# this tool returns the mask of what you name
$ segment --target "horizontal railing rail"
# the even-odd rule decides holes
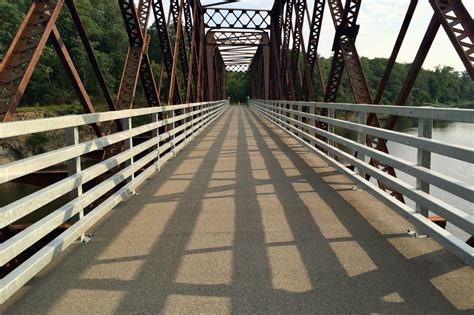
[[[432,169],[430,161],[432,153],[474,164],[474,148],[430,139],[434,120],[469,123],[474,124],[474,110],[400,106],[381,106],[354,104],[256,100],[250,100],[249,105],[255,112],[268,119],[312,149],[338,170],[354,179],[357,184],[366,188],[407,218],[424,233],[430,236],[448,249],[469,265],[474,265],[474,249],[458,236],[440,227],[429,218],[430,212],[441,217],[469,235],[474,235],[474,217],[471,212],[474,199],[474,186],[464,181],[446,174]],[[419,131],[418,136],[366,125],[368,113],[417,118]],[[412,162],[366,145],[366,137],[376,137],[385,141],[392,141],[417,149],[417,162]],[[452,195],[465,201],[470,205],[470,209],[460,208],[430,193],[430,186],[434,186]],[[381,166],[390,166],[399,171],[416,178],[416,185],[388,174],[370,164],[370,159],[375,159]],[[413,202],[404,204],[382,189],[375,182],[366,180],[367,175],[382,183],[386,187],[398,192]],[[328,109],[328,116],[318,115],[316,111],[323,108]],[[317,127],[317,121],[328,125],[327,130]],[[355,141],[350,137],[349,132],[356,134]],[[357,117],[356,121],[351,121],[350,117]],[[342,113],[338,116],[336,110]]]
[[[19,263],[0,280],[0,305],[71,244],[84,236],[91,227],[115,206],[131,194],[148,178],[161,168],[163,164],[173,157],[228,108],[229,104],[228,100],[219,101],[89,114],[4,123],[0,124],[0,139],[11,138],[56,130],[64,130],[66,135],[65,146],[54,150],[9,163],[0,165],[0,185],[58,165],[67,168],[68,176],[37,191],[12,202],[0,208],[0,228],[5,228],[18,222],[54,201],[69,195],[68,199],[60,206],[50,210],[40,218],[0,244],[0,267],[5,268],[34,245],[34,254]],[[112,132],[99,138],[81,141],[79,129],[93,124],[122,121],[123,131]],[[109,151],[113,144],[120,149],[86,168],[81,168],[88,155],[99,150]],[[38,243],[66,223],[68,224],[64,231],[37,249]],[[134,126],[132,118],[147,117],[147,122]],[[86,190],[86,183],[91,187]]]

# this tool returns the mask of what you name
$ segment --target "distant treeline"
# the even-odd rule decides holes
[[[76,0],[75,2],[96,54],[107,82],[112,93],[117,91],[122,72],[128,41],[120,12],[116,0]],[[433,70],[422,70],[411,93],[408,103],[417,105],[429,103],[458,104],[474,102],[474,83],[465,72],[457,72],[451,67],[441,66]],[[22,101],[22,105],[39,105],[69,104],[77,100],[62,65],[53,48],[47,45]],[[99,104],[104,102],[100,89],[67,9],[65,6],[60,16],[59,29],[76,67],[89,93],[95,102]],[[31,0],[0,0],[0,60],[5,53],[24,16],[31,5]],[[367,59],[363,57],[361,60],[367,81],[374,97],[387,62],[384,58]],[[250,94],[250,85],[248,75],[244,73],[233,73],[228,75],[228,92],[233,101],[245,101]],[[396,64],[383,99],[384,104],[393,104],[396,100],[409,68],[409,64]],[[149,31],[151,38],[149,52],[157,80],[160,72],[161,54],[156,29],[152,26]],[[352,102],[353,98],[346,74],[339,92],[338,102]],[[323,72],[328,75],[331,59],[321,58]],[[321,100],[321,89],[315,75],[314,79],[316,96]],[[137,105],[144,105],[144,98],[139,88],[136,101]],[[167,99],[168,86],[164,83],[161,95],[163,100]],[[164,82],[168,81],[165,74]],[[175,41],[171,35],[171,42]]]
[[[427,70],[423,69],[420,73],[409,97],[407,103],[411,105],[434,104],[458,105],[468,103],[474,103],[474,82],[465,71],[459,72],[448,66],[440,66],[433,70]],[[366,79],[370,89],[374,99],[388,61],[386,58],[378,58],[370,59],[362,56],[361,61]],[[385,91],[382,101],[383,104],[395,104],[411,64],[405,64],[397,63],[394,67],[389,83]],[[229,95],[236,100],[245,100],[250,94],[250,83],[246,74],[238,73],[233,73],[228,75],[229,89]],[[354,102],[348,78],[345,72],[339,91],[337,102]],[[313,77],[315,95],[318,101],[322,101],[322,90],[318,79],[315,73]],[[326,81],[331,65],[331,59],[322,57],[321,64]]]
[[[468,102],[474,102],[474,82],[469,76],[466,71],[458,72],[449,66],[439,66],[432,70],[422,69],[415,83],[407,103],[411,105],[434,104],[440,103],[449,105],[460,104]],[[361,62],[368,85],[371,91],[372,97],[375,98],[379,85],[388,61],[386,58],[378,58],[370,59],[362,56]],[[394,67],[387,87],[382,100],[382,104],[395,104],[403,84],[406,78],[411,64],[401,63],[397,63]],[[339,95],[338,100],[342,102],[353,101],[352,94],[346,74]],[[321,63],[325,74],[329,74],[331,60],[322,57]],[[319,82],[316,80],[318,87]]]

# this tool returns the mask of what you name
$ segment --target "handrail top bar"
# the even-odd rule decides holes
[[[0,123],[0,139],[24,135],[48,131],[68,128],[115,120],[165,112],[175,110],[204,105],[209,105],[218,104],[226,100],[220,100],[218,101],[204,102],[196,103],[173,105],[146,108],[130,109],[74,115],[28,120],[16,121]]]
[[[474,123],[474,109],[448,108],[441,108],[429,106],[415,107],[417,106],[384,105],[366,104],[338,103],[311,102],[301,101],[266,100],[265,100],[255,100],[253,101],[275,102],[285,104],[293,105],[314,106],[323,108],[365,112],[400,116],[417,118],[421,118],[438,120]]]

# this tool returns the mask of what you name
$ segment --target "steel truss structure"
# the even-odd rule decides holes
[[[133,108],[137,88],[141,86],[149,107],[227,99],[226,72],[248,72],[251,79],[252,99],[336,102],[341,81],[346,73],[356,104],[380,104],[404,39],[417,6],[417,0],[407,0],[407,12],[375,97],[373,99],[363,71],[355,43],[359,32],[358,17],[363,0],[276,0],[270,10],[258,9],[239,9],[227,7],[232,0],[222,1],[204,5],[198,0],[170,0],[168,4],[161,0],[117,0],[129,42],[128,50],[124,54],[124,64],[119,89],[113,93],[106,81],[73,0],[34,0],[0,65],[0,121],[5,122],[12,121],[43,51],[48,42],[53,46],[65,69],[85,113],[95,113],[94,106],[57,27],[59,13],[67,7],[110,111]],[[462,0],[429,0],[434,14],[400,91],[396,104],[405,105],[433,41],[440,28],[444,30],[471,78],[474,80],[474,23]],[[318,48],[324,15],[330,15],[335,30],[332,61],[329,73],[324,73],[319,60]],[[67,176],[67,171],[46,171],[33,174],[19,180],[44,187]],[[375,113],[370,113],[364,118],[367,125],[393,130],[399,117],[391,115],[384,124]],[[110,128],[93,122],[90,127],[97,138],[126,128],[122,121],[116,120]],[[388,153],[387,140],[376,136],[365,136],[365,143],[372,149]],[[397,177],[394,168],[372,157],[370,164],[392,177]],[[162,60],[151,60],[148,52],[149,42],[157,40],[162,53]],[[117,148],[105,148],[89,157],[101,160],[123,149],[123,145]],[[404,198],[399,192],[390,190],[380,181],[379,186],[401,202]],[[322,121],[314,121],[315,127],[327,130],[329,126]],[[151,38],[148,29],[156,26],[158,38]],[[324,107],[315,109],[322,116],[328,116],[328,109]],[[133,141],[145,141],[152,134],[137,136]],[[161,73],[154,73],[152,63],[160,65]],[[182,109],[165,113],[170,116],[182,114]],[[178,126],[171,123],[162,130],[170,130]],[[310,108],[303,106],[301,110],[306,113]],[[288,112],[294,110],[288,105]],[[150,26],[153,15],[154,24]]]
[[[51,42],[59,56],[86,112],[95,112],[94,108],[56,26],[59,14],[66,3],[110,110],[132,108],[139,78],[149,106],[159,106],[162,98],[170,104],[198,101],[216,100],[227,95],[223,85],[226,71],[251,71],[253,96],[271,99],[336,101],[342,77],[347,73],[356,103],[377,104],[381,101],[392,70],[417,5],[418,0],[407,0],[408,10],[375,98],[371,96],[359,59],[355,43],[359,28],[357,21],[362,0],[276,0],[271,10],[228,7],[230,1],[215,2],[204,6],[197,0],[170,0],[168,13],[163,0],[117,0],[122,14],[130,45],[125,58],[121,83],[114,100],[101,71],[73,0],[34,0],[0,67],[0,118],[4,121],[12,120],[47,41]],[[429,0],[433,13],[433,17],[398,97],[397,104],[405,104],[425,58],[439,29],[444,29],[470,76],[474,79],[474,30],[472,19],[461,0]],[[332,65],[328,74],[324,74],[319,61],[318,48],[323,18],[328,10],[336,32],[333,45]],[[152,62],[161,63],[163,71],[170,82],[166,97],[160,95],[164,73],[157,81],[151,67]],[[164,59],[151,61],[148,55],[149,40],[158,40]],[[370,146],[386,151],[384,139],[367,139]],[[148,34],[151,15],[158,34],[158,39],[151,38]],[[373,127],[381,125],[376,116],[370,114],[367,119]],[[384,127],[394,129],[397,118],[392,116]],[[102,133],[99,126],[93,126],[97,136]],[[177,40],[172,44],[170,40],[171,34]],[[174,34],[170,33],[169,25],[173,25]],[[316,80],[321,89],[315,91]]]

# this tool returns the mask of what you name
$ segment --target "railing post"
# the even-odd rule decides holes
[[[176,135],[176,130],[175,132],[176,124],[176,119],[175,121],[176,114],[176,110],[172,110],[171,113],[171,119],[173,119],[173,121],[171,125],[172,127],[173,135],[172,135],[170,140],[172,141],[172,153],[175,158],[176,155],[176,141],[175,143]]]
[[[281,109],[281,102],[279,102],[277,101],[276,105],[276,109],[277,117],[276,115],[277,123],[278,125],[282,126],[281,119],[281,118],[282,117],[278,116],[282,114]]]
[[[74,146],[78,145],[80,141],[79,132],[79,126],[74,126],[76,127],[66,128],[65,132],[66,140],[66,144],[69,146]],[[74,158],[69,160],[68,160],[67,164],[68,174],[69,177],[81,172],[81,155]],[[83,190],[82,183],[80,183],[77,188],[71,191],[69,195],[71,200],[75,199],[83,194]],[[85,209],[81,208],[78,215],[78,219],[76,222],[80,220],[84,217],[84,210]],[[80,241],[83,242],[85,238],[85,234],[81,234]]]
[[[316,113],[316,107],[314,104],[311,104],[310,108],[309,106],[309,112],[311,115],[315,115]],[[315,127],[316,125],[316,120],[313,116],[313,118],[309,119],[309,122],[311,127]],[[312,129],[311,128],[310,134],[312,137],[316,137],[316,134],[314,130]],[[314,147],[315,145],[315,141],[311,139],[310,142],[311,146]]]
[[[282,128],[283,126],[283,119],[281,117],[283,114],[282,108],[282,104],[281,101],[280,101],[277,106],[277,113],[281,116],[278,116],[278,123]]]
[[[204,123],[201,129],[204,129],[206,127],[207,123],[205,123],[205,122],[207,118],[207,104],[203,104],[201,110],[202,110],[202,114]]]
[[[289,118],[292,119],[297,119],[296,113],[295,115],[293,112],[289,112]],[[289,110],[295,111],[295,106],[293,104],[289,104]],[[294,123],[290,121],[290,125],[295,127],[295,123]],[[296,134],[293,129],[290,128],[290,132],[293,132],[291,133]]]
[[[328,117],[332,119],[336,118],[335,117],[335,112],[334,108],[328,108]],[[332,122],[327,124],[328,129],[328,133],[334,134],[334,125]],[[328,143],[330,146],[334,146],[334,140],[330,139],[328,139]],[[334,158],[334,154],[332,152],[328,152],[330,157],[333,158]],[[316,108],[315,111],[316,113]]]
[[[189,112],[189,104],[186,104],[187,108],[186,107],[183,111],[184,116],[185,115],[185,118],[183,119],[184,129],[185,136],[184,141],[185,145],[187,144],[188,136],[188,129],[187,125],[188,121],[188,117],[186,117],[186,116]]]
[[[290,115],[291,114],[287,111],[289,110],[291,106],[287,103],[285,103],[285,118],[286,116],[285,120],[286,124],[287,124],[291,125],[290,121],[287,119]],[[284,127],[289,131],[291,131],[289,127]]]
[[[272,118],[274,122],[274,123],[278,124],[277,111],[277,103],[276,101],[271,103],[272,109]]]
[[[271,120],[275,123],[277,123],[276,118],[276,102],[270,101],[269,104],[271,106],[270,110],[271,114],[270,114],[271,116]]]
[[[201,119],[200,120],[200,123],[202,123],[201,110],[201,105],[197,105],[196,107],[197,115],[196,113],[197,118]],[[199,132],[197,131],[201,129],[200,127],[194,132]]]
[[[358,143],[364,146],[366,145],[366,134],[362,132],[358,132],[357,135],[357,139]],[[366,113],[362,111],[358,111],[358,124],[363,125],[367,124],[366,123]],[[357,154],[358,159],[365,163],[365,155],[363,154],[359,151]],[[365,173],[359,168],[357,169],[358,173],[361,177],[365,177]]]
[[[283,116],[282,105],[281,101],[278,101],[276,105],[277,121],[278,125],[283,126],[283,119],[281,117],[282,114]]]
[[[195,140],[194,122],[194,106],[191,106],[191,126],[192,136],[192,140]]]
[[[131,155],[130,159],[125,163],[125,166],[128,167],[130,166],[132,169],[132,173],[130,177],[126,180],[126,184],[132,182],[131,187],[132,185],[132,188],[130,192],[132,194],[136,194],[135,187],[133,187],[133,183],[135,176],[134,172],[133,171],[134,158],[133,153],[133,137],[129,136],[124,142],[124,147],[125,151],[130,151]],[[122,123],[124,131],[130,131],[132,128],[132,117],[123,118]]]
[[[303,129],[301,124],[302,120],[302,114],[301,116],[302,111],[302,107],[299,103],[296,107],[297,112],[297,116],[296,120],[301,123],[296,125],[296,126],[298,130],[302,130]],[[300,139],[303,140],[303,134],[302,132],[297,135],[302,138]]]
[[[153,131],[152,136],[155,137],[157,140],[156,150],[157,154],[156,169],[158,172],[160,169],[160,139],[159,141],[160,136],[159,127],[158,127]],[[152,121],[155,123],[158,123],[159,121],[159,113],[154,113],[152,117]]]
[[[418,136],[431,139],[432,137],[433,119],[420,118],[418,124]],[[431,168],[431,153],[432,152],[417,148],[417,165],[429,169]],[[416,188],[428,194],[430,190],[430,184],[417,178],[416,183]],[[429,210],[418,203],[416,203],[416,210],[427,218],[429,214]]]

